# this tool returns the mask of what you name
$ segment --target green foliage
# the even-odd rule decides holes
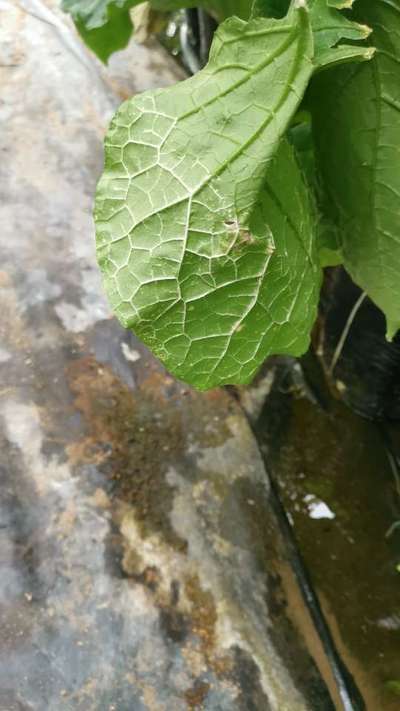
[[[129,11],[134,6],[140,4],[142,0],[62,0],[62,8],[71,15],[83,39],[102,61],[106,62],[112,53],[126,46],[133,32],[133,27]],[[368,50],[362,47],[357,49],[350,46],[336,47],[333,54],[329,50],[341,40],[363,40],[369,33],[369,29],[350,21],[326,4],[326,0],[308,0],[313,27],[316,50],[315,56],[319,55],[319,66],[327,66],[332,62],[341,63],[351,58],[368,59]],[[232,16],[247,20],[258,16],[281,18],[286,15],[289,7],[289,0],[149,0],[151,7],[155,10],[165,12],[197,6],[203,7],[216,17],[220,22]]]
[[[129,12],[130,8],[139,3],[135,0],[62,0],[62,9],[71,15],[79,32],[87,45],[102,61],[106,62],[112,53],[125,47],[129,41],[133,28]]]
[[[327,5],[326,0],[309,0],[311,20],[313,29],[314,45],[314,62],[317,68],[325,68],[351,61],[370,59],[373,52],[372,48],[357,47],[348,44],[339,44],[341,40],[361,41],[367,38],[371,31],[369,27],[361,25],[349,20],[341,13]]]
[[[247,383],[268,354],[301,354],[307,349],[317,309],[323,266],[343,263],[353,278],[386,313],[389,337],[400,327],[400,233],[399,229],[400,153],[400,10],[397,0],[358,0],[354,13],[351,0],[242,0],[240,0],[151,0],[153,7],[166,10],[202,3],[220,21],[234,13],[217,30],[207,66],[192,78],[171,88],[146,93],[121,105],[106,137],[105,171],[98,185],[95,210],[98,258],[110,302],[123,325],[134,330],[175,375],[203,389],[223,383]],[[99,42],[90,44],[103,59],[128,39],[131,28],[127,10],[136,2],[63,0],[84,37],[98,31]],[[372,47],[365,46],[372,29]]]
[[[400,327],[400,232],[399,228],[400,180],[400,102],[399,97],[400,75],[400,5],[394,0],[360,0],[356,5],[356,18],[373,26],[372,40],[377,49],[376,55],[369,63],[337,68],[327,76],[321,75],[314,83],[312,95],[314,127],[318,163],[324,183],[325,193],[324,207],[338,226],[344,264],[354,280],[386,314],[388,335],[392,337]]]
[[[78,31],[87,45],[103,62],[107,62],[111,54],[126,47],[132,35],[134,30],[129,10],[133,7],[140,4],[144,0],[62,0],[62,9],[72,17]],[[248,19],[251,10],[252,0],[150,0],[151,7],[156,11],[167,12],[197,6],[203,7],[212,13],[219,22],[234,15],[242,19]]]
[[[203,389],[224,382],[247,382],[269,352],[303,352],[317,305],[318,269],[312,246],[312,229],[307,195],[289,147],[283,144],[281,167],[265,172],[312,73],[312,36],[307,12],[297,9],[284,21],[260,19],[246,23],[233,17],[221,25],[214,40],[208,65],[194,77],[168,90],[149,92],[124,104],[116,115],[106,141],[106,169],[97,191],[96,210],[99,261],[105,276],[105,286],[115,311],[126,327],[133,328],[175,374]],[[279,192],[269,184],[281,180],[279,169],[292,185],[286,202],[295,222],[291,225]],[[304,215],[298,224],[296,210]],[[280,82],[272,81],[278,71]]]
[[[331,47],[342,37],[358,38],[366,33],[339,16],[333,31],[331,15],[322,11],[325,0],[315,0],[311,12],[298,0],[283,20],[255,17],[247,23],[233,17],[222,24],[216,34],[207,66],[194,77],[169,89],[148,92],[121,105],[107,135],[105,172],[98,186],[95,211],[99,262],[104,275],[104,285],[116,314],[125,326],[133,329],[174,374],[202,389],[223,383],[247,383],[268,354],[275,353],[302,354],[308,347],[310,330],[316,315],[321,275],[315,235],[317,221],[312,200],[291,147],[283,138],[304,94],[314,70],[336,61],[336,49]],[[358,59],[360,49],[348,47]]]

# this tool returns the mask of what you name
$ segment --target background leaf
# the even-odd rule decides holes
[[[372,42],[377,48],[376,56],[369,63],[338,68],[313,80],[313,122],[319,165],[328,197],[326,209],[340,227],[344,264],[355,282],[370,296],[386,315],[388,335],[392,337],[400,326],[400,6],[396,0],[358,0],[356,18],[374,27]]]
[[[133,32],[133,27],[129,9],[142,4],[140,0],[62,0],[62,8],[71,15],[79,32],[87,45],[102,61],[107,62],[110,55],[126,46]],[[353,60],[369,59],[369,49],[349,46],[332,49],[341,39],[363,40],[369,33],[368,29],[348,20],[341,14],[327,5],[327,0],[307,0],[314,32],[315,51],[315,64],[322,67],[331,64],[336,64]],[[219,23],[233,15],[246,20],[251,16],[276,17],[281,18],[288,12],[289,0],[150,0],[150,7],[159,12],[168,12],[196,6],[205,8]]]
[[[308,0],[309,2],[314,41],[314,63],[317,68],[322,68],[351,61],[362,61],[370,59],[374,50],[368,47],[350,45],[348,40],[361,41],[370,36],[371,30],[368,26],[359,24],[348,19],[344,14],[329,6],[326,0]],[[339,44],[343,40],[347,42],[344,46]]]
[[[128,43],[132,33],[133,27],[129,12],[130,8],[140,3],[136,0],[62,0],[62,9],[71,15],[80,34],[87,45],[102,61],[106,62],[112,53],[124,48]]]
[[[202,389],[229,382],[246,383],[269,353],[290,352],[297,354],[307,347],[309,329],[315,314],[320,274],[313,257],[312,222],[306,189],[287,143],[279,150],[280,162],[269,163],[306,87],[311,73],[312,38],[307,14],[303,9],[294,11],[284,20],[259,19],[246,23],[232,18],[218,28],[207,66],[194,77],[169,89],[146,93],[121,105],[106,139],[106,167],[97,191],[96,210],[98,257],[110,301],[122,323],[136,333],[176,375]]]

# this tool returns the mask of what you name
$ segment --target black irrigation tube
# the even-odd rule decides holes
[[[190,9],[184,11],[179,33],[183,61],[187,69],[193,74],[200,70],[207,62],[212,39],[217,23],[208,13],[201,9]]]
[[[271,488],[271,496],[272,504],[278,519],[281,530],[287,545],[290,563],[295,574],[303,598],[321,642],[335,680],[344,711],[364,711],[366,707],[361,694],[352,676],[346,667],[338,652],[329,627],[312,584],[306,565],[300,552],[290,523],[287,514],[280,497],[278,487],[269,471],[267,470]]]
[[[261,447],[259,447],[260,454],[263,459],[270,486],[272,507],[277,517],[281,532],[286,544],[290,564],[294,573],[302,596],[324,650],[327,661],[331,669],[342,704],[344,711],[365,711],[366,707],[363,697],[353,677],[347,668],[338,651],[330,629],[313,586],[307,566],[300,551],[287,513],[281,498],[278,484],[265,458]],[[322,409],[326,409],[328,404],[325,400],[323,384],[316,377],[316,373],[313,374],[313,378],[308,378],[304,370],[306,363],[303,358],[300,364],[301,370],[301,380],[311,398],[318,402]],[[260,434],[257,424],[248,419],[256,440],[260,445]],[[290,372],[293,378],[293,371],[290,367],[281,374],[281,379],[285,379]],[[235,397],[235,391],[230,391]],[[312,357],[313,364],[315,359]]]
[[[260,447],[260,453],[263,458],[271,489],[271,502],[277,516],[281,531],[287,545],[289,560],[297,580],[302,596],[313,622],[314,627],[319,637],[334,678],[343,707],[343,711],[365,711],[366,705],[354,679],[344,663],[338,651],[330,629],[313,586],[307,566],[299,549],[293,529],[281,498],[278,485]],[[326,410],[328,406],[325,394],[325,386],[315,356],[311,355],[308,359],[303,358],[299,364],[301,369],[300,376],[303,385],[311,398],[317,402],[322,409]],[[250,422],[257,442],[261,439],[256,426]],[[290,372],[293,378],[293,369],[289,367],[282,373],[281,378],[285,379]]]
[[[179,32],[179,38],[181,46],[183,62],[188,71],[193,75],[197,73],[202,67],[198,51],[196,34],[197,26],[193,27],[195,18],[197,17],[197,10],[185,10],[182,22],[181,21]]]

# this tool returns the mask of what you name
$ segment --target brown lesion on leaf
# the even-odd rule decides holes
[[[233,241],[229,244],[228,254],[234,249],[240,249],[241,247],[255,245],[256,243],[261,244],[265,241],[257,238],[255,236],[247,226],[242,226],[237,218],[228,218],[224,220],[224,225],[227,235],[232,238],[233,236]],[[276,247],[271,233],[265,240],[266,248],[266,255],[271,256],[275,253]],[[265,229],[269,229],[267,225]]]
[[[227,218],[224,222],[224,224],[227,234],[234,237],[234,239],[229,248],[229,251],[236,248],[240,248],[241,246],[254,244],[256,240],[254,236],[251,232],[246,226],[242,226],[237,218]]]

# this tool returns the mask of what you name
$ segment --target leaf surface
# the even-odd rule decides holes
[[[112,53],[125,47],[128,43],[133,31],[130,9],[141,4],[143,0],[62,0],[62,9],[71,15],[79,32],[87,45],[102,61],[107,62]],[[314,31],[317,64],[325,66],[331,63],[340,63],[355,59],[368,59],[365,48],[347,47],[341,48],[341,54],[338,50],[328,51],[341,39],[362,39],[366,36],[365,29],[351,22],[338,12],[327,5],[327,0],[304,0],[305,7],[311,8],[310,16]],[[151,7],[156,10],[166,12],[197,6],[203,7],[216,17],[220,22],[231,16],[236,16],[247,21],[249,16],[282,17],[288,12],[289,0],[149,0]]]
[[[365,61],[370,59],[374,52],[374,48],[355,45],[349,42],[359,42],[365,40],[369,35],[371,31],[368,26],[357,23],[349,19],[342,13],[337,11],[351,5],[351,0],[344,0],[340,1],[332,0],[304,0],[304,4],[309,13],[313,33],[314,47],[314,54],[313,61],[316,71],[345,63]],[[287,11],[290,0],[253,0],[252,11],[252,16],[282,17]],[[344,45],[339,43],[345,41]]]
[[[313,90],[313,121],[320,168],[328,194],[327,210],[333,217],[340,228],[344,265],[356,283],[370,296],[386,315],[388,336],[392,337],[400,327],[400,4],[395,0],[360,0],[356,5],[358,19],[375,28],[371,40],[377,48],[376,56],[369,63],[339,68],[315,80]]]
[[[314,63],[317,69],[326,68],[338,64],[357,61],[363,61],[371,58],[373,51],[370,47],[349,45],[349,41],[363,41],[369,36],[371,31],[369,27],[350,20],[342,13],[327,4],[327,0],[309,0],[310,12],[314,41]],[[343,40],[347,40],[345,45],[338,44]]]
[[[110,302],[123,325],[134,330],[173,373],[202,389],[223,383],[247,383],[268,353],[300,353],[308,346],[308,332],[315,314],[320,275],[313,256],[311,215],[305,186],[287,143],[279,150],[280,166],[271,159],[307,85],[312,69],[312,38],[307,12],[295,9],[283,20],[257,19],[248,23],[232,18],[221,25],[214,40],[208,65],[196,76],[169,89],[148,92],[123,104],[115,117],[106,140],[106,169],[97,189],[96,211],[98,257]]]

